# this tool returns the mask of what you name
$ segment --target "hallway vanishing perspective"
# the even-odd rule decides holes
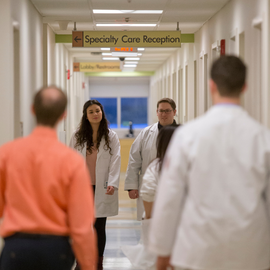
[[[36,119],[31,108],[33,98],[40,88],[51,86],[56,86],[61,94],[67,97],[67,116],[59,124],[55,130],[57,141],[76,150],[71,144],[74,133],[79,129],[82,119],[91,126],[84,134],[81,152],[88,166],[88,171],[95,180],[91,183],[96,193],[101,192],[102,207],[92,206],[92,221],[94,216],[103,219],[102,235],[107,217],[105,251],[98,248],[99,261],[103,262],[103,270],[156,270],[152,269],[135,268],[120,248],[126,246],[134,246],[140,243],[144,221],[136,220],[148,208],[140,203],[137,210],[137,200],[129,198],[129,192],[140,199],[143,172],[157,156],[156,138],[164,126],[179,125],[187,127],[207,114],[215,104],[212,94],[210,69],[214,61],[229,55],[237,56],[247,67],[246,89],[236,105],[263,126],[270,129],[270,0],[68,0],[0,0],[0,84],[0,147],[14,140],[28,137],[36,127]],[[119,201],[119,212],[117,216],[117,190],[119,170],[115,170],[112,177],[111,155],[99,158],[101,141],[106,138],[108,146],[114,137],[117,146],[118,162],[114,167],[120,168]],[[5,158],[0,152],[0,201],[1,226],[7,214],[1,207],[7,202],[3,189],[8,186],[3,180],[7,175],[1,172],[6,165]],[[29,221],[31,229],[35,227],[33,234],[39,237],[55,235],[69,239],[72,230],[65,224],[69,230],[53,232],[48,229],[42,232]],[[130,159],[141,164],[134,166],[134,177],[136,184],[130,189],[124,187],[128,163]],[[101,120],[105,114],[109,124],[101,131],[101,121],[90,121],[90,115],[99,114]],[[173,101],[175,106],[166,101],[169,108],[159,107],[158,102],[164,98]],[[131,145],[137,138],[141,139],[136,145],[135,158],[130,153]],[[100,104],[90,110],[90,106],[84,111],[85,103],[94,101]],[[147,130],[149,137],[139,136],[149,127],[154,125],[156,129]],[[0,236],[0,255],[4,245],[3,232]],[[161,118],[165,121],[172,116],[171,123],[162,125]],[[15,234],[24,235],[25,231],[18,230],[10,234]],[[265,171],[255,171],[256,175],[266,175]],[[89,264],[90,256],[88,252],[86,256],[82,256]],[[155,175],[157,180],[161,174],[161,168]],[[87,146],[95,148],[94,155]],[[189,164],[198,157],[194,154]],[[11,170],[19,175],[21,170]],[[30,215],[32,208],[24,211]],[[112,194],[105,193],[110,187]],[[42,204],[45,200],[40,199],[38,203]],[[203,153],[210,154],[207,148]],[[100,216],[96,211],[102,209]],[[142,212],[137,216],[138,208]],[[97,189],[98,183],[103,188]],[[34,193],[29,200],[39,193]],[[73,196],[66,196],[67,201]],[[14,156],[9,162],[15,161]],[[99,169],[96,164],[99,159]],[[92,246],[97,247],[92,240]],[[40,215],[32,214],[35,218]],[[1,193],[5,199],[1,200]],[[91,223],[92,237],[94,237]],[[31,164],[30,168],[36,168]]]

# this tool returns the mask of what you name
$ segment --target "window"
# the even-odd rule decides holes
[[[148,108],[147,104],[148,102],[146,97],[141,97],[123,98],[117,97],[113,98],[97,97],[91,97],[91,100],[95,99],[103,105],[107,120],[109,121],[109,128],[129,128],[129,123],[131,120],[134,128],[144,128],[148,126],[148,114],[147,112]],[[117,102],[120,106],[121,103],[121,108],[117,108]],[[117,110],[120,115],[120,116],[117,116]],[[119,121],[118,118],[119,117]]]
[[[129,126],[129,122],[132,121],[133,124],[133,128],[142,128],[147,127],[148,123],[147,118],[148,120],[147,111],[147,98],[121,98],[121,128],[126,128]]]
[[[103,107],[105,112],[106,117],[109,122],[109,127],[112,128],[117,128],[117,98],[107,98],[91,97],[91,100],[95,99],[102,104]]]

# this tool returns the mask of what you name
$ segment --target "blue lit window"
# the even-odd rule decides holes
[[[95,99],[102,104],[103,107],[105,112],[106,117],[109,122],[109,123],[110,128],[117,128],[117,98],[107,98],[91,97],[91,100]]]
[[[127,128],[129,127],[129,123],[131,120],[133,124],[133,128],[142,128],[147,127],[148,123],[147,118],[148,120],[147,111],[147,98],[121,98],[121,128]]]

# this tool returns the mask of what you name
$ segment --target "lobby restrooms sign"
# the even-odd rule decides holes
[[[76,72],[120,72],[121,70],[120,66],[120,62],[83,62],[79,63],[73,63],[73,71]]]

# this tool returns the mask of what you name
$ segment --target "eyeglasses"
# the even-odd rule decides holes
[[[161,114],[163,113],[168,114],[173,111],[168,109],[164,110],[160,110],[162,109],[156,111]]]

